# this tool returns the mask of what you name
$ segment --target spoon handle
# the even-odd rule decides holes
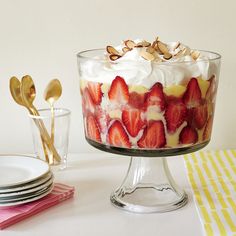
[[[43,138],[50,151],[53,153],[53,157],[54,157],[56,161],[60,162],[61,158],[53,144],[46,128],[42,120],[39,120],[40,128],[39,128]],[[40,115],[37,110],[33,105],[31,108],[32,110],[33,108],[34,113],[38,116]]]
[[[43,136],[44,135],[40,134],[42,144],[45,157],[46,161],[50,164],[49,162],[49,158],[45,143],[43,137]],[[33,115],[37,115],[33,109],[29,108],[28,109],[29,113]],[[38,120],[34,120],[35,123],[38,128],[40,129],[40,125]]]
[[[54,108],[53,104],[50,105],[51,113],[51,139],[53,145],[54,143],[54,137],[55,123],[55,117]]]

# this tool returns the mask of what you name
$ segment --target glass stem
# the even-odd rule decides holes
[[[174,210],[186,204],[187,200],[187,196],[184,191],[179,188],[172,177],[169,170],[166,159],[164,157],[160,158],[150,157],[131,157],[130,162],[127,173],[121,185],[117,190],[112,193],[111,198],[111,202],[116,206],[124,209],[130,211],[139,213],[144,212],[148,213],[151,212],[162,212]]]

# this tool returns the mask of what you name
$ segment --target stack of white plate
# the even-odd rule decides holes
[[[0,156],[0,206],[13,206],[22,204],[34,201],[39,199],[45,196],[51,192],[53,187],[53,175],[48,164],[48,163],[36,158],[25,156]]]

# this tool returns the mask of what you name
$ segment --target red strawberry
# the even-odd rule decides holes
[[[207,121],[208,115],[208,108],[206,103],[197,107],[193,108],[193,123],[196,128],[201,129],[203,128]]]
[[[177,128],[181,126],[182,123],[186,120],[187,110],[186,106],[181,102],[170,102],[167,106],[165,114],[165,116],[167,124],[167,128],[168,132],[172,133],[176,131]]]
[[[143,93],[144,94],[140,94],[136,92],[131,92],[129,98],[129,102],[128,102],[130,106],[135,108],[142,109],[144,106],[145,94]]]
[[[87,113],[89,110],[89,112],[94,113],[95,107],[95,105],[88,90],[88,88],[85,88],[83,94],[82,99],[83,107],[85,111],[83,112]]]
[[[189,108],[188,110],[187,108],[187,113],[186,120],[189,126],[193,127],[194,125],[194,108]]]
[[[120,122],[121,121],[115,120],[113,124],[110,127],[108,131],[108,140],[109,144],[114,145],[112,146],[127,148],[131,148],[131,144],[129,140],[129,138],[125,130]]]
[[[211,135],[213,122],[213,116],[210,116],[208,120],[207,121],[203,134],[203,140],[206,141],[204,140],[209,140]]]
[[[137,109],[128,108],[130,109],[123,110],[122,115],[122,121],[130,135],[133,137],[136,137],[144,125],[144,123],[141,118],[141,111]]]
[[[176,102],[182,102],[182,97],[176,97],[172,95],[168,96],[165,96],[165,99],[166,103],[174,102],[178,103]]]
[[[100,142],[101,142],[101,138],[98,124],[97,124],[96,120],[93,115],[89,114],[91,115],[88,115],[86,122],[87,120],[87,128],[86,126],[87,130],[87,134],[88,138],[89,138],[95,141]]]
[[[150,121],[146,128],[145,129],[142,136],[137,143],[140,148],[149,148],[151,149],[164,147],[166,144],[165,132],[163,122],[161,121]]]
[[[217,87],[216,83],[216,79],[214,74],[208,81],[210,82],[210,85],[207,90],[206,95],[206,99],[209,100],[213,101],[216,94],[216,85]]]
[[[193,128],[189,126],[185,126],[187,127],[184,127],[180,134],[179,140],[181,144],[193,144],[197,142],[198,140],[198,135],[197,131]]]
[[[108,93],[108,96],[111,102],[112,101],[117,103],[126,104],[129,100],[129,92],[128,87],[125,81],[122,77],[118,76],[116,76],[116,77],[112,82],[110,89]]]
[[[163,111],[165,108],[165,97],[163,92],[163,88],[161,83],[157,82],[157,83],[153,85],[150,91],[150,92],[147,93],[145,101],[145,105],[148,107],[149,106],[155,105],[159,107],[160,111]]]
[[[187,86],[187,90],[185,92],[183,96],[183,100],[185,104],[188,108],[195,107],[199,105],[200,105],[201,99],[201,91],[199,87],[198,82],[196,78],[192,78],[189,82]]]
[[[88,82],[88,90],[94,103],[94,104],[99,105],[101,103],[102,95],[101,86],[102,84],[94,82]]]

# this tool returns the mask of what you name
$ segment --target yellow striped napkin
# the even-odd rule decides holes
[[[236,236],[236,150],[223,150],[221,151],[202,151],[190,154],[184,156],[185,164],[189,181],[194,195],[194,201],[196,205],[200,219],[204,229],[205,235],[210,236]]]

